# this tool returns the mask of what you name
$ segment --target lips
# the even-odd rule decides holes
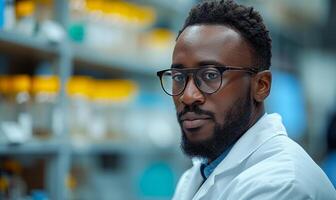
[[[184,129],[194,129],[199,128],[205,125],[212,118],[207,115],[199,115],[192,112],[189,112],[181,116],[180,120],[182,125]]]

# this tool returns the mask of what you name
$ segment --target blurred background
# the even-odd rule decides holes
[[[0,0],[0,199],[21,200],[48,200],[137,199],[171,199],[180,174],[192,165],[190,160],[182,154],[179,147],[180,131],[176,122],[174,107],[170,98],[163,93],[156,75],[156,71],[169,68],[176,35],[191,7],[199,1],[193,0]],[[273,39],[273,89],[267,101],[267,113],[277,112],[282,115],[290,137],[299,143],[326,172],[335,185],[336,181],[336,55],[336,0],[242,0],[238,2],[253,6],[262,13]]]

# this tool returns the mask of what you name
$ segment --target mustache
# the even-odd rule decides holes
[[[190,112],[192,112],[199,115],[205,115],[210,116],[208,117],[214,120],[215,118],[215,114],[213,112],[204,110],[200,108],[198,107],[200,106],[195,105],[193,106],[188,106],[184,107],[184,109],[180,112],[177,113],[177,117],[179,122],[181,123],[181,117],[187,113]]]

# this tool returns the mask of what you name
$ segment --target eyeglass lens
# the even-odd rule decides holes
[[[202,69],[197,69],[194,79],[195,83],[199,89],[203,92],[208,93],[212,93],[218,90],[221,84],[222,79],[221,77],[221,73],[215,68],[200,68]],[[172,69],[163,73],[161,79],[162,84],[163,88],[168,94],[173,95],[178,95],[182,93],[187,83],[188,77],[188,73],[186,73],[181,70],[176,69]]]

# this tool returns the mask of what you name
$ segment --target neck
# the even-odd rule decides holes
[[[239,134],[235,137],[230,138],[230,142],[229,140],[226,146],[225,144],[225,148],[221,149],[223,150],[219,152],[223,153],[230,145],[232,145],[247,131],[265,114],[265,110],[263,102],[259,104],[255,104],[255,106],[253,106],[251,113],[250,118],[247,124]],[[221,155],[217,151],[217,154],[207,158],[208,164],[210,163]]]
[[[254,107],[250,120],[247,130],[251,128],[265,113],[265,110],[264,103],[259,104],[261,105],[256,105],[256,107]]]

